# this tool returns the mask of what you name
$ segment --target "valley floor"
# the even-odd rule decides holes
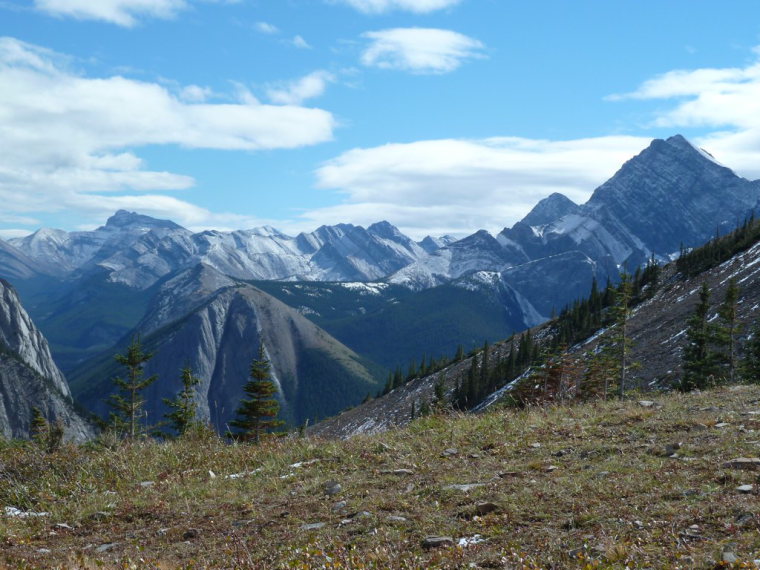
[[[759,465],[731,460],[760,457],[760,386],[735,386],[700,393],[645,396],[651,403],[634,399],[520,411],[502,410],[480,415],[433,416],[417,420],[404,429],[342,442],[281,438],[258,446],[230,445],[209,436],[163,444],[144,442],[114,447],[68,447],[48,455],[28,444],[0,443],[0,567],[19,568],[519,568],[751,568],[760,563],[760,536]]]

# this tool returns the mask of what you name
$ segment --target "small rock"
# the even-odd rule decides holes
[[[760,458],[746,458],[742,457],[728,461],[723,464],[723,468],[732,469],[738,469],[755,470],[760,469]]]
[[[38,548],[36,552],[40,554],[48,554],[52,552],[50,549],[44,548]]]
[[[325,494],[329,496],[333,496],[339,494],[342,490],[342,485],[335,481],[329,481],[324,484],[324,490]]]
[[[439,536],[433,536],[427,537],[422,541],[422,547],[425,549],[429,549],[453,546],[454,542],[453,537]]]
[[[737,557],[733,552],[729,551],[724,551],[721,556],[721,561],[728,564],[733,564],[738,561]]]
[[[313,530],[317,530],[322,528],[327,524],[323,522],[319,522],[315,523],[303,524],[301,527],[302,530],[310,531]]]
[[[609,476],[610,472],[608,471],[601,471],[596,474],[596,477],[600,478],[604,478],[608,476]]]
[[[343,500],[344,501],[339,501],[333,504],[332,507],[332,511],[339,511],[347,507],[347,501]]]
[[[754,486],[751,484],[746,484],[738,487],[736,489],[739,493],[746,494],[752,493]]]
[[[116,547],[118,543],[108,543],[98,546],[95,550],[95,552],[100,553],[104,553],[111,550]]]
[[[735,519],[735,524],[740,527],[746,526],[753,522],[755,518],[755,514],[746,512],[738,515]]]
[[[92,514],[88,517],[89,520],[94,521],[100,521],[110,517],[110,513],[102,511],[99,511]]]
[[[168,528],[161,528],[157,530],[157,535],[160,536],[166,536],[168,533],[170,529]]]
[[[348,515],[350,519],[354,520],[372,517],[372,513],[368,511],[361,511]]]
[[[646,400],[642,400],[637,403],[642,407],[645,408],[651,408],[655,406],[655,402],[654,401]]]
[[[730,426],[730,424],[726,422],[719,422],[714,425],[715,428],[722,428]]]
[[[666,445],[662,454],[666,457],[677,457],[677,451],[681,449],[681,442],[677,442]]]
[[[393,515],[389,515],[386,520],[390,522],[406,522],[409,520],[408,519],[402,516]]]
[[[458,450],[455,448],[446,448],[441,454],[442,457],[447,457],[454,456],[458,454]]]
[[[458,540],[457,544],[460,548],[464,548],[482,543],[486,541],[481,535],[477,534],[471,537],[463,537]]]
[[[536,442],[531,444],[530,447],[535,448],[537,448],[536,449],[541,447],[541,443]]]
[[[548,473],[555,471],[559,469],[559,467],[554,465],[549,465],[543,470],[546,472],[550,472]]]
[[[144,481],[140,483],[140,486],[144,488],[148,488],[154,486],[156,482],[152,481]]]
[[[474,511],[476,515],[480,516],[484,516],[491,513],[497,512],[501,510],[501,508],[498,504],[490,502],[484,502],[476,504]]]
[[[397,476],[406,476],[413,475],[414,471],[410,469],[401,468],[403,469],[399,469],[382,471],[383,474],[391,474]]]
[[[473,489],[480,487],[485,486],[485,484],[479,483],[474,483],[472,484],[455,484],[449,485],[444,487],[444,489],[456,490],[464,492],[468,492]]]
[[[210,470],[208,471],[209,479],[213,480],[217,477],[214,471]]]
[[[65,523],[58,523],[53,526],[57,530],[68,530],[70,531],[75,529],[71,526]]]
[[[196,528],[190,528],[183,533],[183,540],[187,540],[186,541],[194,539],[199,537],[200,535],[200,530]]]
[[[508,471],[506,472],[500,472],[498,475],[499,478],[506,478],[517,477],[521,475],[521,473],[514,471]]]

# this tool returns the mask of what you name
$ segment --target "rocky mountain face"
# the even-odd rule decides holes
[[[0,433],[7,438],[29,437],[32,406],[36,406],[50,422],[61,420],[67,438],[82,441],[92,434],[91,427],[74,411],[72,399],[67,382],[53,360],[47,343],[19,302],[18,296],[7,281],[0,279]]]
[[[159,422],[166,411],[161,399],[174,397],[181,387],[180,368],[189,366],[201,381],[197,394],[199,416],[223,432],[233,417],[243,395],[242,387],[249,378],[250,364],[257,352],[259,343],[263,342],[272,365],[273,376],[280,390],[281,416],[294,425],[331,415],[348,406],[357,404],[368,394],[377,391],[378,385],[367,362],[293,309],[253,286],[231,280],[209,266],[199,265],[185,271],[164,283],[142,321],[133,331],[155,356],[145,366],[146,375],[158,374],[159,380],[145,391],[150,422]],[[110,378],[121,372],[114,364],[111,353],[86,363],[72,374],[72,387],[78,400],[101,415],[107,411],[106,396],[114,390]]]

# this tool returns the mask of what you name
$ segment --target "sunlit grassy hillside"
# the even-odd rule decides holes
[[[30,444],[3,444],[0,448],[0,509],[0,562],[10,568],[466,568],[674,568],[751,567],[760,556],[759,470],[733,468],[731,459],[760,457],[760,386],[740,386],[701,393],[648,396],[654,403],[631,400],[463,416],[438,415],[417,420],[405,429],[343,442],[280,438],[259,446],[231,445],[210,436],[167,443],[145,442],[107,447],[66,447],[49,455]],[[445,537],[434,545],[431,537]]]

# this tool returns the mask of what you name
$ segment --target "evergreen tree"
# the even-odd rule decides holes
[[[624,272],[621,276],[621,282],[618,288],[615,305],[613,311],[616,326],[612,335],[612,339],[615,351],[617,355],[617,363],[619,372],[618,377],[619,384],[618,388],[620,397],[624,396],[627,385],[627,373],[630,365],[629,358],[632,342],[628,334],[628,321],[630,314],[630,304],[633,291],[633,286],[630,276]]]
[[[279,403],[274,397],[277,391],[276,385],[271,378],[271,365],[266,356],[263,342],[259,344],[258,356],[252,362],[250,366],[250,380],[244,385],[243,390],[248,397],[242,400],[237,410],[237,418],[229,423],[231,427],[240,431],[231,435],[236,438],[247,440],[251,440],[255,443],[259,443],[262,435],[266,432],[282,425],[282,421],[276,419],[279,412]]]
[[[743,381],[750,383],[760,383],[760,321],[756,321],[751,330],[751,334],[746,343],[744,357],[741,364],[741,370]]]
[[[716,330],[716,336],[718,344],[723,348],[723,360],[726,366],[728,379],[731,383],[735,383],[738,364],[737,359],[737,346],[738,336],[740,332],[740,325],[737,318],[737,310],[739,293],[739,289],[735,278],[731,278],[728,283],[724,300],[718,310],[720,323]]]
[[[43,443],[47,438],[50,428],[49,423],[38,407],[34,406],[31,409],[30,431],[29,431],[31,439],[37,443]]]
[[[195,392],[194,388],[202,381],[193,375],[190,367],[186,366],[181,371],[182,389],[173,400],[166,398],[163,399],[164,403],[172,410],[164,416],[169,420],[172,427],[178,435],[183,436],[196,422],[197,403],[194,398]]]
[[[457,363],[458,362],[464,359],[464,348],[462,344],[458,345],[456,353],[454,359]]]
[[[686,332],[687,342],[683,352],[683,374],[680,386],[681,391],[706,388],[714,378],[717,372],[716,363],[716,356],[712,346],[714,339],[714,328],[708,320],[709,310],[710,289],[704,281],[700,293],[700,299],[692,315],[688,320],[688,327]]]
[[[146,402],[140,393],[157,379],[156,375],[144,378],[143,366],[153,357],[153,353],[144,353],[139,336],[135,336],[124,354],[115,354],[115,360],[127,369],[127,378],[115,377],[114,382],[122,393],[111,395],[110,404],[113,409],[110,418],[111,426],[129,438],[133,439],[145,433],[145,426],[140,426],[140,419]]]

